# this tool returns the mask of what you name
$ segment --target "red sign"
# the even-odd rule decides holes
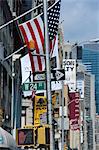
[[[70,101],[69,102],[69,107],[68,105],[69,109],[69,113],[70,125],[71,130],[75,130],[79,129],[79,118],[80,114],[79,103],[79,93],[77,92],[71,92],[73,93],[69,93],[69,97]]]

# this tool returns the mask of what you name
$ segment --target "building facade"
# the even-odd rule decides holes
[[[85,63],[88,69],[89,64],[88,66],[86,63],[92,64],[91,65],[91,70],[89,70],[91,73],[95,75],[95,93],[96,107],[96,113],[99,114],[99,60],[98,62],[99,56],[99,44],[97,43],[93,43],[91,44],[85,44],[83,49],[82,56],[82,62]]]
[[[98,129],[99,125],[99,115],[96,115],[96,119],[95,126],[96,132],[95,130],[96,134],[96,138],[95,136],[96,140],[96,150],[98,150],[99,148],[99,127]]]
[[[76,90],[80,92],[80,107],[81,105],[80,112],[82,114],[84,123],[81,130],[81,148],[85,150],[94,149],[96,148],[95,137],[95,115],[96,111],[95,106],[95,78],[91,71],[92,69],[92,63],[90,62],[84,63],[83,65],[82,60],[83,55],[82,54],[83,52],[82,47],[77,45],[78,44],[73,44],[73,45],[70,43],[68,41],[64,47],[64,50],[63,55],[65,58],[66,59],[76,59],[77,63],[77,71],[76,82],[77,82],[76,86]],[[93,112],[93,108],[94,106],[94,110]],[[89,71],[90,73],[87,72]],[[86,56],[88,56],[87,54]],[[87,64],[89,65],[86,65]]]
[[[15,76],[13,76],[13,83],[12,80],[12,56],[8,58],[7,57],[18,49],[22,46],[22,40],[20,36],[20,32],[19,31],[17,22],[15,22],[10,24],[5,27],[0,29],[0,69],[0,108],[4,109],[3,110],[3,116],[2,120],[3,122],[1,124],[3,128],[10,132],[11,132],[12,128],[13,130],[14,124],[11,127],[11,122],[12,118],[14,119],[16,116],[17,123],[16,127],[20,127],[20,112],[21,108],[20,103],[21,105],[21,87],[20,89],[21,81],[21,73],[20,66],[20,62],[18,59],[14,64],[14,70]],[[16,16],[13,16],[13,3],[14,1],[5,0],[1,0],[0,3],[0,26],[1,26],[11,20]],[[13,100],[14,106],[13,104],[13,118],[12,116],[12,92],[14,95]],[[18,106],[16,105],[20,106],[20,107],[16,107]],[[17,116],[16,114],[17,112]]]

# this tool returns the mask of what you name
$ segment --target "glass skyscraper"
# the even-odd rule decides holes
[[[92,43],[90,44],[85,44],[82,51],[82,62],[87,66],[85,67],[89,70],[86,71],[90,72],[95,75],[95,93],[96,107],[96,113],[99,114],[99,43]]]

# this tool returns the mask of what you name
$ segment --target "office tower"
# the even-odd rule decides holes
[[[96,107],[96,113],[99,114],[99,43],[93,43],[89,44],[85,44],[83,49],[82,56],[82,62],[87,66],[87,70],[93,74],[95,75],[95,93]],[[89,68],[89,63],[90,65],[91,68]],[[88,70],[89,69],[91,70]]]
[[[84,65],[82,64],[78,64],[77,75],[77,89],[80,93],[80,97],[81,97],[80,101],[81,107],[81,112],[83,113],[83,117],[84,121],[83,119],[84,124],[83,129],[83,142],[82,146],[84,149],[84,150],[86,149],[91,150],[91,149],[95,150],[95,114],[96,110],[95,105],[95,83],[94,85],[95,80],[94,75],[93,75],[90,73],[86,72],[86,69]]]

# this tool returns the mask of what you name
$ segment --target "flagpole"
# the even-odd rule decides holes
[[[0,30],[5,27],[17,20],[28,14],[41,6],[42,6],[42,2],[40,5],[36,6],[36,7],[31,9],[27,11],[21,15],[15,18],[4,24],[0,26]]]
[[[46,71],[47,78],[47,82],[46,80],[47,84],[47,92],[48,106],[48,116],[50,128],[50,150],[54,150],[54,142],[53,133],[52,118],[53,118],[52,113],[52,103],[51,88],[51,77],[50,62],[49,47],[49,40],[48,27],[48,23],[47,8],[47,0],[43,0],[44,10],[44,16],[45,30],[45,42],[46,56],[46,69],[47,73]]]
[[[12,53],[8,56],[2,60],[3,62],[10,58],[14,55],[19,52],[26,47],[28,46],[26,45],[24,45],[24,46],[20,48],[14,52]]]

